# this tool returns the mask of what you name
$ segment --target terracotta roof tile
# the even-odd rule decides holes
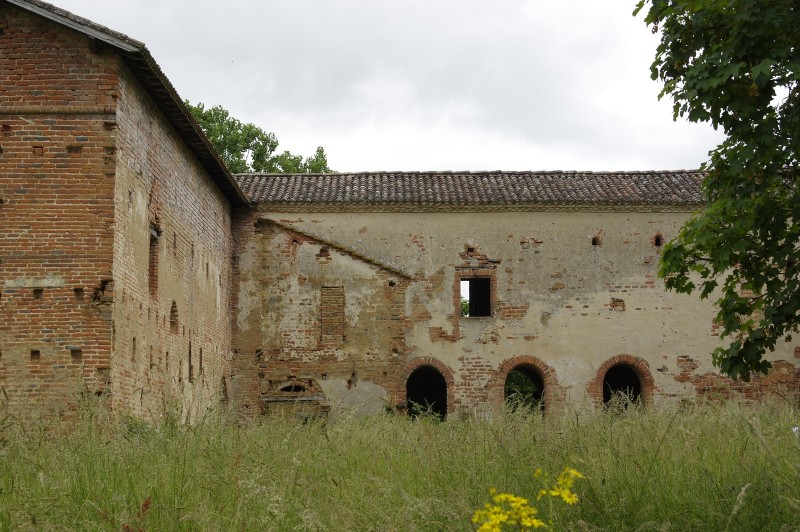
[[[315,204],[350,206],[410,205],[433,206],[571,205],[702,205],[700,186],[704,173],[698,171],[680,170],[675,171],[618,172],[535,171],[447,172],[376,172],[320,174],[241,174],[236,176],[239,185],[252,203],[292,205]]]

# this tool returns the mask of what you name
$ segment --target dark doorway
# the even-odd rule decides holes
[[[504,386],[504,395],[506,404],[513,408],[527,408],[542,411],[544,410],[544,383],[540,374],[535,368],[524,365],[515,366],[508,374]]]
[[[421,366],[412,372],[408,379],[406,388],[407,396],[407,411],[410,416],[416,416],[427,413],[433,414],[443,420],[447,412],[447,383],[442,374],[435,368],[431,366]]]
[[[627,402],[637,402],[641,401],[641,393],[642,389],[641,380],[636,371],[630,366],[623,364],[619,364],[610,368],[607,372],[603,380],[603,400],[604,404],[608,404],[615,396],[621,396],[627,399]]]

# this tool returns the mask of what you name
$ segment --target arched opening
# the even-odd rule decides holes
[[[521,408],[544,411],[544,381],[539,371],[530,366],[524,365],[518,365],[509,371],[506,378],[504,386],[504,398],[507,405],[514,409]]]
[[[432,366],[424,365],[414,370],[408,378],[406,386],[407,411],[410,416],[416,416],[426,413],[434,414],[443,420],[447,412],[447,383],[442,373]]]
[[[607,371],[603,379],[603,401],[604,405],[608,405],[615,397],[623,400],[624,404],[631,402],[639,402],[642,398],[642,382],[637,372],[630,366],[626,364],[616,364]]]
[[[280,388],[281,393],[282,392],[297,393],[301,393],[306,391],[306,388],[304,386],[296,384],[291,384]]]

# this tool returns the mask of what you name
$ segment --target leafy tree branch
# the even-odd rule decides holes
[[[772,365],[763,358],[782,339],[789,340],[800,324],[800,195],[798,184],[800,124],[800,7],[795,0],[640,0],[633,14],[645,13],[644,20],[661,39],[651,69],[652,78],[664,83],[660,97],[672,97],[674,118],[683,117],[693,122],[708,122],[725,133],[726,139],[710,153],[702,189],[707,203],[704,210],[687,221],[675,239],[664,246],[659,271],[668,289],[690,294],[699,288],[701,298],[715,297],[721,334],[730,344],[714,351],[714,361],[728,376],[748,380],[753,371],[766,372]]]
[[[265,131],[251,123],[243,123],[230,115],[228,111],[220,106],[207,107],[202,103],[194,105],[185,100],[187,106],[220,155],[223,161],[232,173],[331,173],[332,171],[328,166],[326,155],[322,147],[318,147],[313,155],[305,158],[287,151],[276,153],[279,144],[275,135]]]

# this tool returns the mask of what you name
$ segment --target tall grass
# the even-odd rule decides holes
[[[556,515],[564,529],[653,530],[794,530],[800,522],[800,443],[790,428],[800,424],[799,410],[786,406],[699,405],[681,409],[658,409],[589,414],[574,412],[548,418],[514,411],[490,420],[432,421],[390,416],[340,418],[336,422],[304,424],[276,417],[238,425],[221,416],[211,416],[193,426],[180,425],[172,416],[152,425],[94,407],[83,408],[70,422],[57,424],[12,417],[0,424],[0,529],[293,530],[469,530],[471,513],[489,499],[488,487],[534,499],[539,486],[532,477],[535,467],[556,474],[569,464],[587,476],[574,487],[582,501]]]

